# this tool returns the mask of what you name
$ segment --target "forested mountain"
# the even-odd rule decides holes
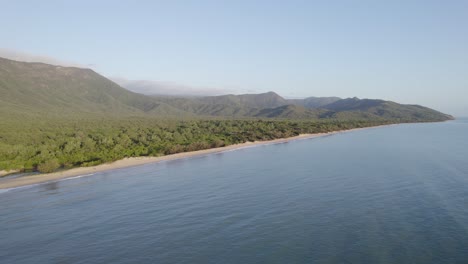
[[[273,108],[281,106],[288,104],[288,101],[283,98],[274,92],[268,92],[261,94],[253,94],[233,95],[229,95],[205,97],[200,100],[208,104],[222,104],[227,105],[244,107],[251,108],[261,108],[259,109],[268,108]]]
[[[359,99],[355,97],[354,98],[350,98],[339,100],[330,104],[323,106],[323,108],[335,112],[333,116],[342,118],[347,116],[357,118],[361,117],[362,118],[376,117],[390,119],[398,119],[414,121],[423,120],[432,120],[436,121],[453,119],[453,117],[423,106],[415,105],[409,105],[399,104],[394,102],[374,99]]]
[[[31,114],[66,115],[84,113],[90,114],[123,115],[140,115],[146,113],[157,115],[177,116],[189,114],[146,96],[128,91],[104,77],[89,69],[56,66],[40,63],[30,63],[14,61],[0,58],[0,97],[1,113],[14,113]]]
[[[257,94],[229,95],[201,97],[175,97],[153,96],[153,98],[159,102],[167,104],[181,110],[203,116],[246,117],[251,117],[256,116],[261,109],[273,108],[286,105],[289,102],[274,92],[267,92],[269,93]]]
[[[0,176],[3,170],[51,172],[59,168],[94,165],[127,157],[146,156],[156,156],[216,147],[256,140],[266,140],[293,136],[303,133],[317,133],[403,122],[420,122],[448,120],[452,117],[422,106],[402,105],[388,101],[352,98],[342,99],[334,97],[287,100],[275,93],[214,96],[208,97],[189,97],[149,96],[129,91],[89,69],[56,66],[39,63],[19,62],[0,58]]]
[[[293,119],[320,119],[322,114],[326,113],[326,110],[318,109],[309,109],[299,105],[293,105],[289,104],[274,108],[268,108],[260,110],[255,116],[257,117],[270,118]]]
[[[128,116],[143,116],[178,117],[188,118],[195,117],[201,118],[212,117],[251,118],[310,119],[314,120],[324,118],[349,119],[383,118],[404,121],[438,121],[450,119],[451,117],[431,109],[415,105],[403,105],[388,101],[355,98],[341,99],[337,97],[311,97],[303,99],[285,99],[274,92],[258,94],[229,95],[201,97],[181,97],[149,96],[128,91],[110,80],[89,69],[56,66],[40,63],[30,63],[14,61],[0,58],[0,115],[9,115],[20,114],[24,116],[41,114],[62,116],[79,115]]]
[[[307,97],[309,98],[301,99],[292,99],[288,100],[289,103],[303,106],[311,109],[322,108],[326,105],[330,104],[337,101],[341,99],[342,98],[336,97]]]
[[[181,110],[201,116],[234,117],[251,117],[274,118],[299,119],[319,119],[323,118],[350,119],[382,118],[393,119],[410,122],[415,121],[441,121],[454,118],[453,117],[428,108],[416,105],[404,105],[389,101],[373,99],[363,99],[353,98],[341,99],[337,97],[311,97],[304,99],[285,99],[273,92],[269,92],[262,94],[230,95],[205,97],[193,97],[189,98],[179,97],[155,97],[155,100]]]

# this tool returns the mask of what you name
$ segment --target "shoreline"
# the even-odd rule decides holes
[[[221,147],[189,152],[185,152],[155,157],[134,157],[126,158],[112,162],[89,167],[78,167],[67,170],[50,173],[33,175],[1,180],[0,183],[0,190],[5,189],[9,189],[47,183],[80,176],[91,175],[95,173],[117,169],[127,168],[142,165],[182,159],[202,156],[250,147],[274,144],[278,144],[298,140],[315,138],[342,133],[366,129],[395,125],[396,124],[387,124],[389,125],[384,125],[335,131],[326,133],[304,134],[296,136],[265,141],[248,142]]]

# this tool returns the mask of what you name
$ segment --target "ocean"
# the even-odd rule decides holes
[[[468,120],[456,120],[442,123],[406,124],[373,128],[284,143],[252,147],[227,152],[103,172],[45,184],[0,191],[0,263],[266,263],[468,263]]]

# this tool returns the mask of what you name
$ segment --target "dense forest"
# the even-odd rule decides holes
[[[50,172],[60,168],[69,168],[79,166],[91,166],[128,157],[149,156],[158,156],[170,154],[225,146],[250,141],[268,140],[294,136],[305,133],[319,133],[386,124],[393,123],[387,120],[369,120],[341,121],[333,120],[323,121],[259,120],[173,120],[141,118],[130,118],[128,119],[79,119],[73,120],[59,119],[24,122],[11,121],[0,127],[0,170],[37,170],[41,172]]]

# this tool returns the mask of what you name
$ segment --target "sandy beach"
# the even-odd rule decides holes
[[[127,158],[113,162],[89,167],[80,167],[52,173],[44,174],[39,174],[28,176],[6,179],[1,179],[0,184],[0,189],[6,189],[55,181],[67,178],[70,178],[82,175],[86,175],[109,170],[124,168],[136,166],[151,163],[181,159],[205,155],[255,146],[272,144],[283,143],[295,140],[314,138],[329,135],[370,128],[376,128],[374,127],[369,127],[367,128],[359,128],[326,133],[308,134],[302,134],[298,136],[267,141],[263,141],[249,142],[217,148],[188,152],[174,154],[157,157],[137,157]]]
[[[17,170],[7,170],[9,171],[5,170],[0,170],[0,177],[1,177],[11,174],[18,173],[21,171]]]

